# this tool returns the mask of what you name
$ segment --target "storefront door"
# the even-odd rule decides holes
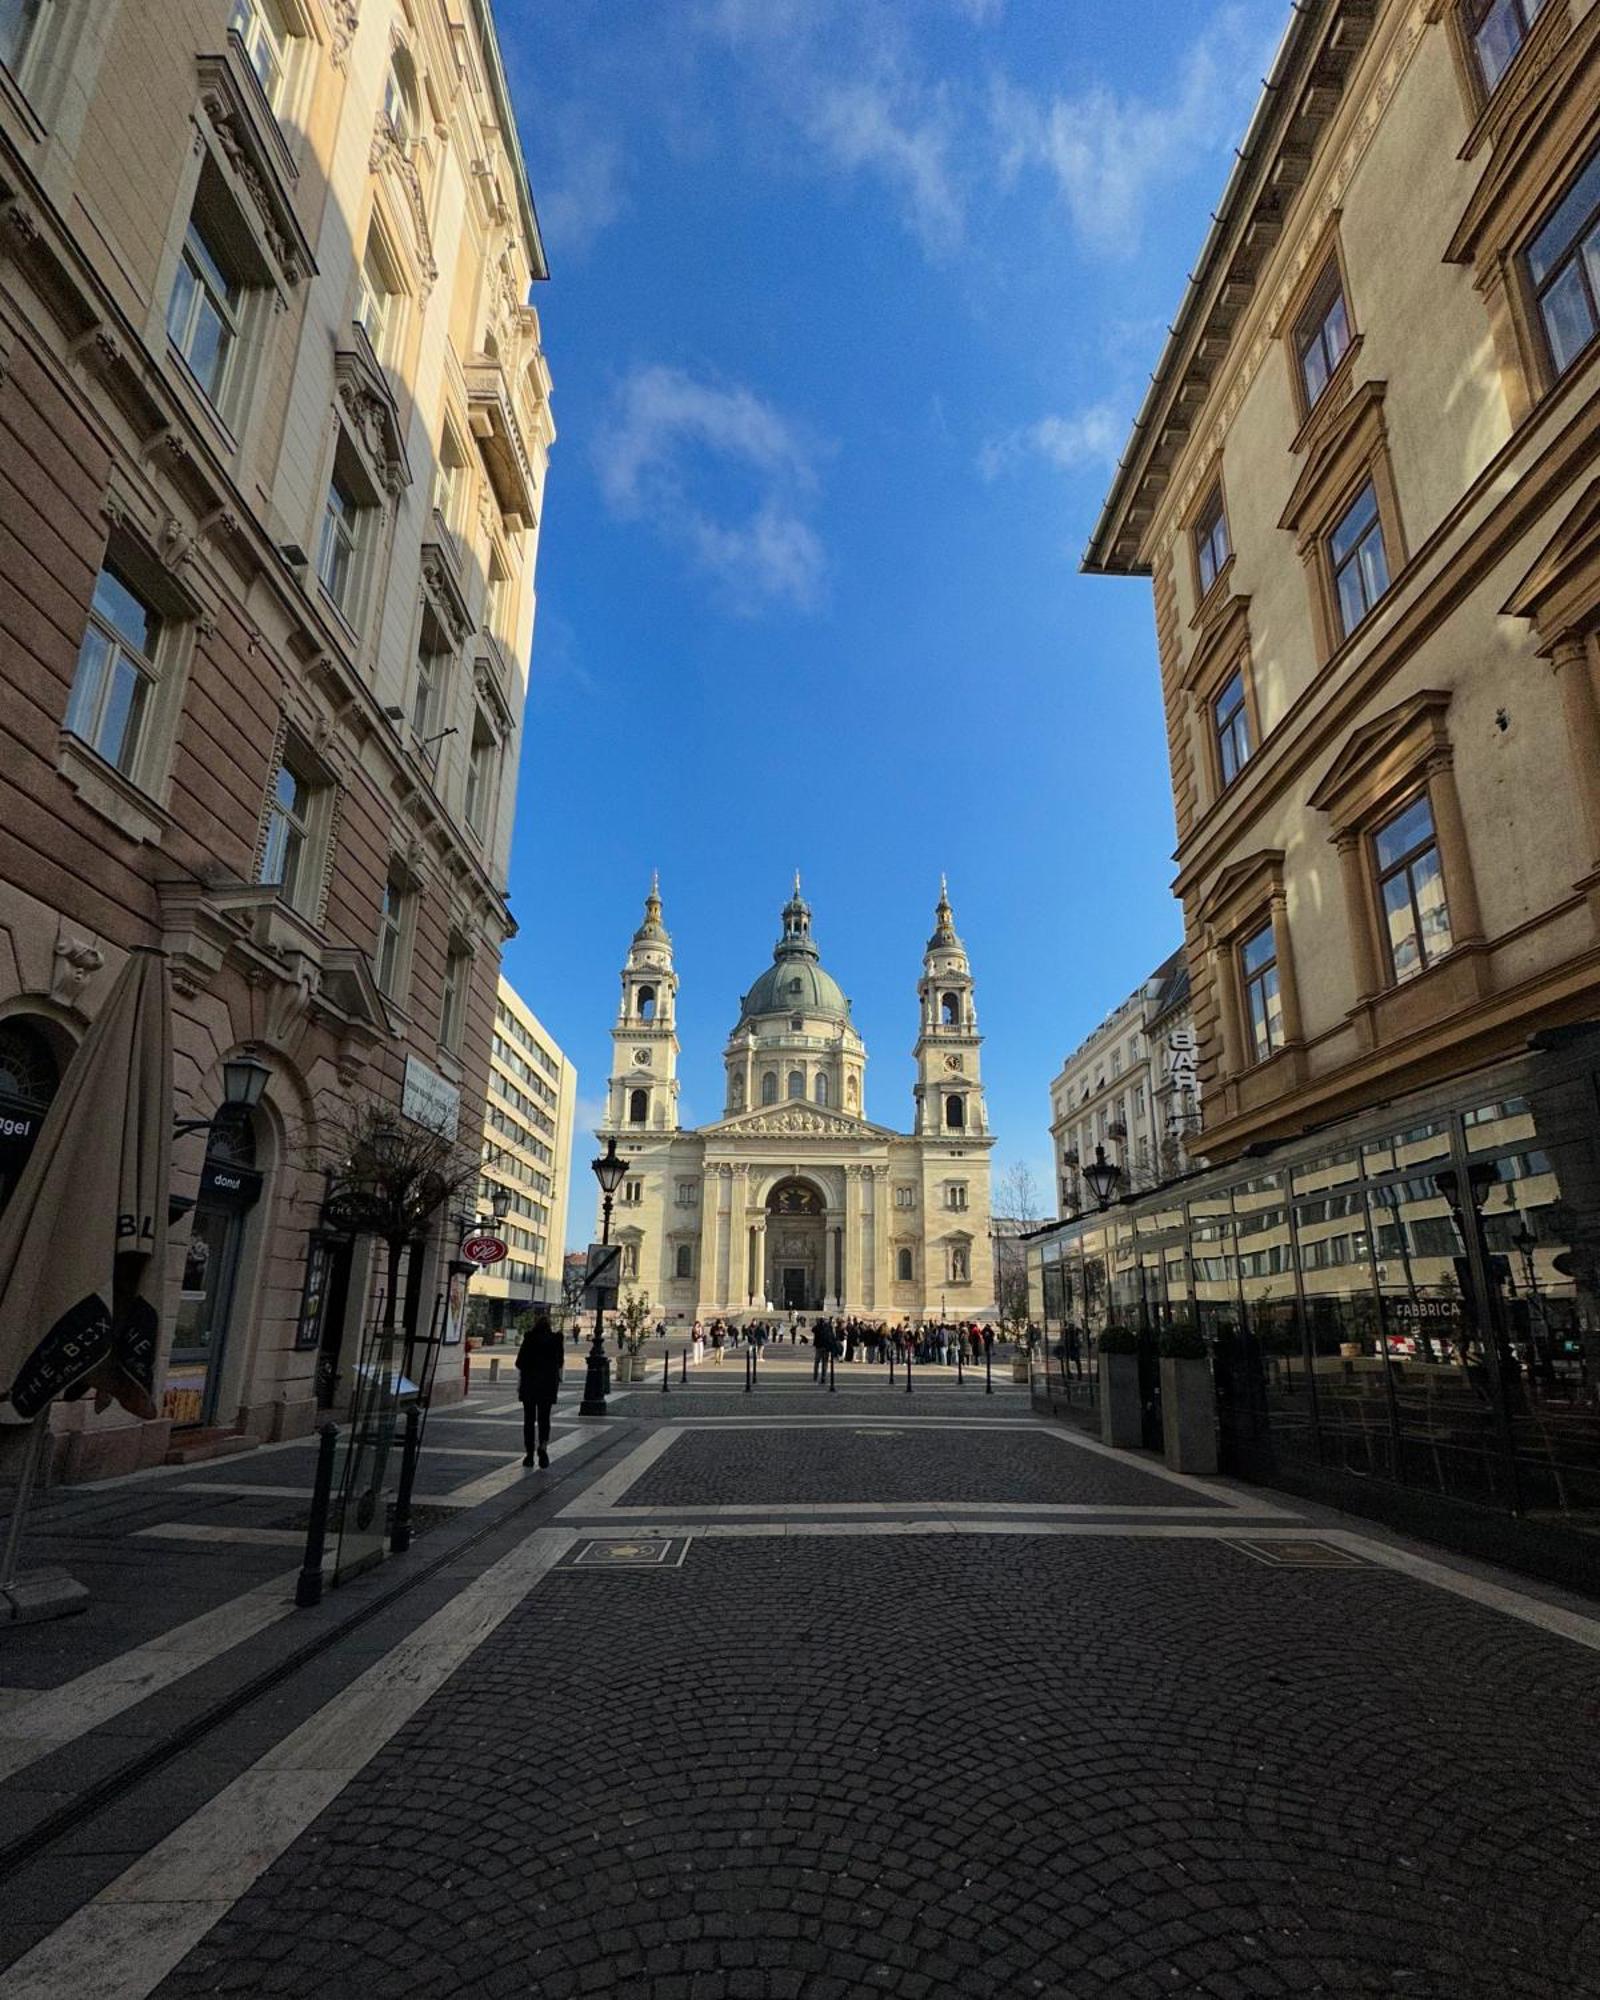
[[[161,1412],[180,1428],[215,1423],[222,1367],[237,1300],[239,1270],[248,1214],[260,1199],[263,1177],[254,1170],[255,1146],[249,1112],[229,1109],[214,1122],[192,1222]]]

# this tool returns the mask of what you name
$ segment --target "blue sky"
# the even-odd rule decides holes
[[[1285,0],[1118,0],[586,0],[499,0],[498,20],[554,277],[538,291],[559,432],[547,492],[512,896],[520,927],[506,971],[579,1067],[582,1098],[570,1236],[587,1238],[589,1131],[605,1088],[619,968],[654,867],[677,951],[684,1122],[707,1122],[721,1111],[721,1050],[743,992],[768,962],[789,880],[801,868],[825,963],[846,989],[869,1050],[867,1115],[902,1130],[909,1121],[917,981],[942,869],[974,964],[996,1167],[1027,1160],[1049,1194],[1048,1083],[1064,1054],[1179,941],[1170,856],[1174,839],[1148,585],[1080,577],[1077,564],[1286,19]]]

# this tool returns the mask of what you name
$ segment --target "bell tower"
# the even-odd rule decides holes
[[[919,1137],[988,1137],[987,1116],[981,1081],[980,1048],[971,970],[964,944],[956,932],[945,879],[942,875],[934,929],[925,951],[923,977],[919,983],[920,1029],[914,1053],[917,1067],[915,1132]]]
[[[643,921],[634,934],[621,976],[620,1008],[612,1033],[613,1057],[604,1130],[621,1138],[679,1130],[677,1063],[679,1044],[675,1029],[676,976],[670,935],[662,924],[658,876],[654,876],[645,904]]]

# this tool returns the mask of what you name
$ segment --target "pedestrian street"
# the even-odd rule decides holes
[[[1,1998],[247,1995],[617,1995],[629,2000],[844,2000],[857,1995],[1598,1994],[1595,1609],[1235,1481],[1190,1478],[1032,1415],[1025,1389],[950,1372],[838,1367],[833,1390],[812,1384],[807,1352],[764,1360],[758,1388],[709,1365],[615,1395],[607,1419],[580,1423],[563,1397],[548,1472],[521,1467],[518,1410],[499,1384],[431,1420],[414,1549],[295,1613],[287,1543],[251,1540],[294,1504],[299,1447],[122,1484],[116,1493],[54,1502],[48,1531],[78,1567],[97,1549],[96,1590],[125,1578],[86,1618],[10,1636],[0,1662]],[[180,1629],[128,1580],[182,1560],[194,1578]],[[126,1650],[96,1654],[93,1627],[121,1621]]]

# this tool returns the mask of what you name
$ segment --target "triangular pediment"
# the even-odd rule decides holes
[[[1278,524],[1281,530],[1298,533],[1309,516],[1314,516],[1330,482],[1342,479],[1344,468],[1342,462],[1351,446],[1361,439],[1364,428],[1381,426],[1383,405],[1387,384],[1383,380],[1369,380],[1356,387],[1339,410],[1327,419],[1293,489]]]
[[[335,1009],[351,1025],[383,1036],[392,1032],[387,1010],[366,955],[353,948],[329,948],[322,954],[322,973],[319,994],[320,1002]]]
[[[1381,784],[1388,766],[1415,762],[1421,747],[1442,733],[1442,721],[1452,697],[1444,690],[1422,690],[1362,726],[1352,734],[1311,795],[1310,806],[1340,818],[1342,803]]]
[[[1502,607],[1505,615],[1529,618],[1542,636],[1555,637],[1566,627],[1578,628],[1600,613],[1600,480],[1592,480],[1544,550]]]
[[[702,1136],[731,1137],[872,1141],[892,1139],[903,1136],[846,1113],[797,1101],[758,1107],[731,1116],[711,1126],[698,1128]]]

